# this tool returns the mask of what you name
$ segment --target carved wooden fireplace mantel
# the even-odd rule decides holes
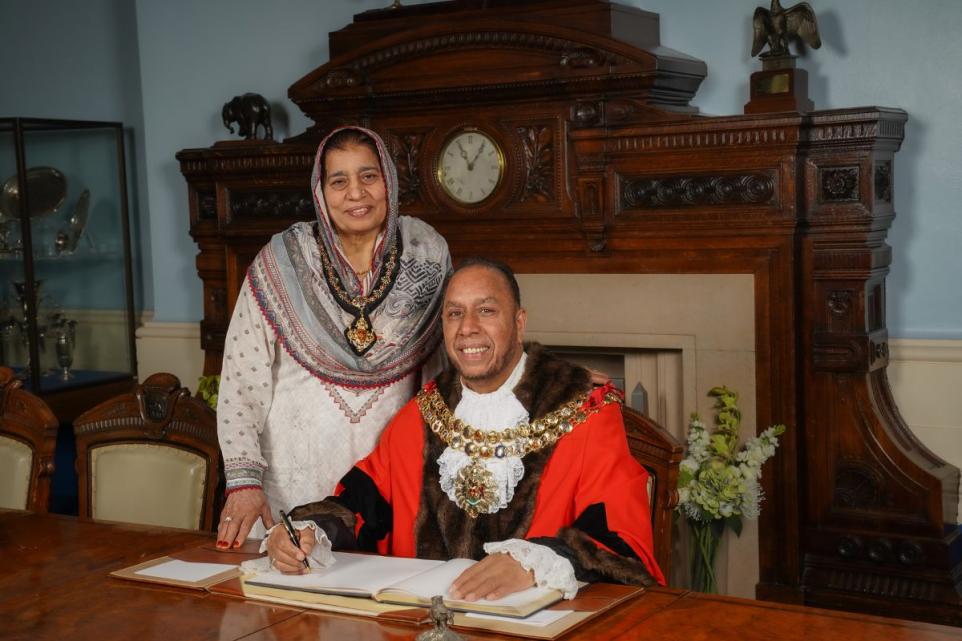
[[[463,0],[360,14],[351,25],[331,34],[331,60],[292,85],[289,95],[315,123],[304,134],[283,142],[225,142],[177,154],[189,186],[191,232],[200,249],[197,263],[205,298],[202,338],[206,374],[219,371],[224,334],[246,267],[269,236],[293,222],[314,217],[308,186],[313,153],[322,134],[342,123],[360,123],[381,132],[393,148],[399,171],[403,213],[426,219],[446,237],[455,257],[479,253],[503,259],[521,273],[738,273],[754,275],[757,424],[785,423],[790,427],[766,478],[767,503],[761,517],[759,598],[962,624],[961,545],[956,524],[959,471],[929,452],[906,427],[888,390],[885,284],[892,253],[885,241],[893,216],[893,158],[902,141],[905,112],[877,107],[703,118],[688,106],[707,70],[702,62],[660,46],[657,15],[597,0],[558,0],[516,3]],[[438,152],[453,134],[478,130],[502,149],[504,174],[491,196],[475,205],[452,199],[438,182]]]

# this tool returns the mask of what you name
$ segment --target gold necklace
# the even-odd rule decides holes
[[[373,347],[378,338],[373,329],[368,310],[379,304],[387,294],[395,280],[399,270],[400,237],[398,234],[386,257],[378,284],[365,296],[351,296],[347,291],[327,255],[323,246],[319,247],[322,269],[326,281],[338,304],[355,318],[344,332],[350,348],[359,356],[364,354]]]
[[[484,459],[517,456],[521,458],[551,445],[610,402],[620,402],[618,395],[610,392],[605,395],[603,403],[587,409],[582,409],[590,393],[581,395],[535,421],[499,430],[484,431],[473,427],[455,417],[436,388],[418,392],[417,401],[422,417],[431,430],[449,447],[463,452],[471,458],[471,463],[462,467],[455,482],[456,503],[472,518],[482,513],[488,513],[497,499],[493,473],[483,464]]]

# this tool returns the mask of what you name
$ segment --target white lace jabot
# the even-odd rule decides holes
[[[499,430],[529,421],[528,413],[515,396],[513,390],[522,376],[527,357],[524,353],[507,380],[494,392],[479,394],[469,389],[462,383],[462,398],[454,410],[454,416],[475,428],[484,431]],[[489,512],[496,512],[506,507],[513,498],[515,488],[524,475],[524,466],[519,456],[510,456],[499,459],[491,458],[483,461],[486,468],[491,472],[496,483],[497,497]],[[463,451],[447,447],[438,459],[441,487],[451,500],[456,502],[455,484],[459,471],[472,461]]]

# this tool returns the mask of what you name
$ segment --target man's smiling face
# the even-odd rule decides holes
[[[473,265],[460,270],[453,275],[445,293],[442,310],[444,340],[447,353],[466,385],[475,392],[484,393],[495,391],[511,374],[523,351],[522,342],[526,319],[525,311],[517,305],[510,286],[503,274],[495,269],[481,265]]]

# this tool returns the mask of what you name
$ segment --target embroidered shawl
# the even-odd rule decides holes
[[[388,250],[397,242],[400,269],[386,296],[369,312],[378,340],[368,352],[359,356],[351,349],[343,332],[354,318],[338,304],[322,272],[320,251],[324,251],[340,277],[341,282],[351,296],[361,294],[364,286],[352,269],[328,214],[320,178],[322,153],[330,135],[322,141],[316,154],[311,184],[318,222],[296,223],[274,237],[258,254],[247,272],[247,282],[265,318],[286,351],[313,376],[342,386],[368,388],[384,386],[399,380],[422,365],[440,343],[440,310],[441,286],[452,265],[445,240],[425,222],[398,214],[398,186],[395,166],[381,137],[369,130],[353,126],[376,142],[388,199],[387,217],[376,244],[369,282],[378,283]]]

